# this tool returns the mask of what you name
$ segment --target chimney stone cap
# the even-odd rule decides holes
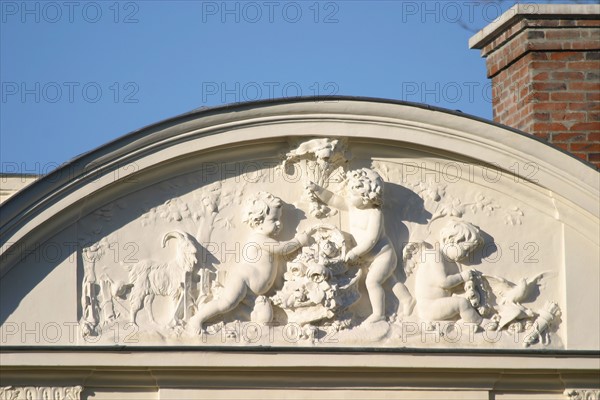
[[[513,6],[470,38],[468,46],[472,49],[481,49],[492,41],[505,31],[508,27],[516,23],[526,17],[537,19],[543,18],[560,19],[564,16],[567,19],[574,19],[574,17],[578,17],[582,19],[596,19],[600,18],[600,4],[540,4],[532,3],[528,4],[518,3]]]

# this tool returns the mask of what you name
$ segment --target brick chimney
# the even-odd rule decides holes
[[[494,121],[528,132],[600,167],[600,5],[590,4],[517,4],[472,37],[469,42],[470,48],[481,49],[481,55],[486,58],[487,76],[492,79],[492,97]]]

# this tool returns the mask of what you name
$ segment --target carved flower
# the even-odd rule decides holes
[[[180,221],[191,216],[190,210],[187,205],[183,201],[178,198],[174,198],[166,201],[163,205],[159,207],[160,211],[160,217],[169,221],[170,222],[176,221]]]
[[[420,182],[414,186],[414,191],[424,199],[422,200],[429,200],[433,201],[438,202],[445,196],[446,185],[440,184],[433,184],[426,182]]]
[[[443,217],[447,216],[458,217],[462,217],[465,211],[464,207],[461,202],[458,198],[451,197],[450,200],[439,204],[439,205],[436,211],[432,216],[431,221]]]
[[[505,223],[508,225],[521,225],[522,223],[522,218],[524,215],[523,211],[519,208],[517,207],[513,207],[508,211],[506,212],[505,217]]]
[[[500,206],[494,203],[493,200],[486,198],[483,194],[479,193],[476,196],[476,202],[471,205],[471,210],[475,215],[479,209],[479,211],[483,211],[486,215],[490,216],[492,212],[493,212],[498,208],[500,208]]]

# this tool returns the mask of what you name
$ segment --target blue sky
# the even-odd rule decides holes
[[[475,30],[485,26],[515,2],[511,1],[143,1],[1,1],[0,50],[0,159],[2,172],[45,173],[78,155],[122,135],[147,125],[200,107],[267,98],[330,94],[378,97],[427,103],[491,119],[490,81],[486,78],[485,63],[478,51],[468,49],[468,40]]]

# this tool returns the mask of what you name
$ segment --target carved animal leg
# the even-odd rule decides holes
[[[143,304],[144,298],[141,296],[132,295],[130,303],[131,308],[130,309],[130,320],[133,324],[137,325],[136,318],[137,314],[142,307],[142,302]]]
[[[181,321],[184,314],[184,307],[185,309],[184,300],[184,296],[186,296],[185,292],[181,291],[180,292],[174,310],[172,319],[169,323],[169,327],[172,328],[176,327],[180,322]]]
[[[151,323],[156,324],[156,322],[153,315],[152,308],[152,303],[154,299],[155,296],[152,294],[145,296],[144,303],[144,308],[146,309],[149,319]]]

